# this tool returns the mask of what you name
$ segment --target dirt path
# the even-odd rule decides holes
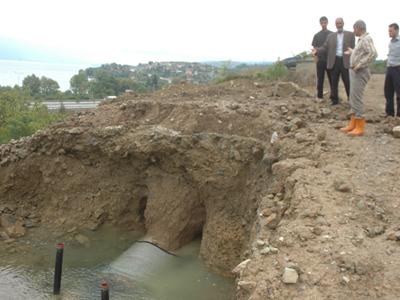
[[[332,117],[309,125],[308,132],[326,134],[325,146],[317,159],[297,168],[285,182],[286,193],[285,198],[290,204],[276,230],[265,227],[265,216],[260,217],[261,228],[258,234],[258,243],[253,247],[254,258],[243,271],[241,278],[244,290],[249,286],[243,283],[253,283],[249,299],[263,299],[267,298],[290,299],[397,299],[400,292],[399,282],[400,272],[399,242],[388,240],[389,236],[400,229],[400,203],[398,179],[400,178],[400,140],[387,133],[400,120],[383,120],[382,115],[384,110],[383,83],[383,76],[374,76],[367,88],[365,98],[366,102],[367,118],[374,123],[368,123],[365,137],[353,138],[340,132],[337,128],[346,123],[345,118],[348,107],[346,102],[334,110]],[[285,266],[294,269],[300,275],[296,285],[282,283],[282,276]],[[277,255],[263,254],[259,249],[263,241],[279,251]],[[254,276],[250,270],[261,270]],[[288,153],[292,148],[294,144],[288,144]],[[329,108],[327,103],[322,103],[321,107]],[[273,194],[268,198],[277,198]]]

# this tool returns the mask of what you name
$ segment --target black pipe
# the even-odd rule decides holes
[[[109,300],[109,286],[107,282],[105,281],[103,281],[100,286],[101,288],[101,300]]]
[[[150,241],[142,240],[138,240],[134,242],[139,243],[147,243],[156,247],[166,253],[173,256],[178,256],[178,255],[168,251],[168,250],[162,248],[162,247],[155,243]]]
[[[61,281],[62,271],[63,257],[64,243],[58,243],[56,246],[57,251],[56,254],[55,271],[54,275],[54,279],[53,294],[57,295],[60,294]]]

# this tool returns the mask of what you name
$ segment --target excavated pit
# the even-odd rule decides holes
[[[245,257],[256,218],[259,199],[257,195],[263,187],[258,183],[270,181],[267,171],[274,159],[273,150],[267,142],[274,130],[273,109],[258,110],[251,99],[255,96],[246,96],[248,82],[244,81],[235,86],[231,83],[215,88],[177,86],[168,90],[145,96],[130,95],[113,102],[105,103],[95,111],[76,114],[63,123],[57,124],[30,137],[0,147],[1,202],[6,207],[18,207],[19,212],[11,212],[22,220],[29,220],[29,213],[35,217],[33,221],[50,228],[65,231],[73,227],[94,229],[106,222],[145,232],[148,237],[167,249],[174,250],[202,235],[201,255],[208,266],[219,273],[232,276],[231,270]],[[271,87],[257,86],[255,95],[266,93],[271,97]],[[229,99],[244,93],[242,101]],[[270,101],[266,99],[260,103],[268,107]]]
[[[59,235],[71,234],[85,228],[95,230],[104,223],[145,232],[146,236],[168,250],[174,250],[201,236],[200,256],[210,269],[226,276],[237,276],[237,299],[309,299],[376,298],[398,294],[396,282],[400,260],[391,255],[389,264],[385,256],[396,251],[382,233],[398,221],[397,210],[392,209],[398,198],[395,190],[388,191],[384,183],[374,189],[371,180],[380,181],[382,176],[394,186],[396,176],[386,176],[386,165],[396,171],[396,158],[386,161],[383,156],[376,157],[381,141],[394,157],[399,146],[387,137],[381,137],[383,123],[369,124],[372,133],[364,139],[350,140],[335,129],[343,125],[348,107],[329,108],[327,103],[314,103],[306,91],[291,83],[270,83],[247,80],[236,80],[208,87],[181,85],[145,95],[130,94],[100,105],[96,110],[79,113],[32,136],[0,146],[0,195],[1,231],[16,239],[32,226],[40,226]],[[297,274],[296,283],[285,283],[282,276],[287,268]],[[271,144],[271,135],[278,132],[278,139]],[[363,172],[365,168],[372,171],[367,178]],[[383,284],[382,273],[391,285]]]

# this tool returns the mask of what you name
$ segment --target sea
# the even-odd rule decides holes
[[[17,60],[0,60],[0,86],[12,86],[17,85],[22,86],[23,79],[27,76],[34,74],[39,77],[45,76],[54,80],[59,84],[61,92],[70,89],[70,80],[73,75],[78,74],[79,70],[94,66],[95,65],[72,64],[41,62]]]

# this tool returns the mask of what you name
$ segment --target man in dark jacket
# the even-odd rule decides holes
[[[328,78],[330,86],[331,84],[331,76],[329,71],[327,68],[327,54],[322,52],[317,55],[316,69],[317,79],[317,99],[323,100],[323,88],[325,76],[326,71]],[[324,16],[320,18],[321,31],[315,34],[312,41],[312,45],[314,49],[323,46],[328,36],[333,32],[327,29],[328,21],[327,17]]]
[[[317,48],[313,50],[313,54],[327,53],[327,67],[331,74],[331,97],[332,105],[335,105],[339,103],[338,88],[340,75],[341,76],[347,95],[349,98],[350,86],[349,74],[350,60],[350,55],[343,53],[349,48],[355,48],[355,37],[353,32],[343,30],[344,22],[342,18],[337,18],[335,22],[337,32],[330,34],[322,47]]]

